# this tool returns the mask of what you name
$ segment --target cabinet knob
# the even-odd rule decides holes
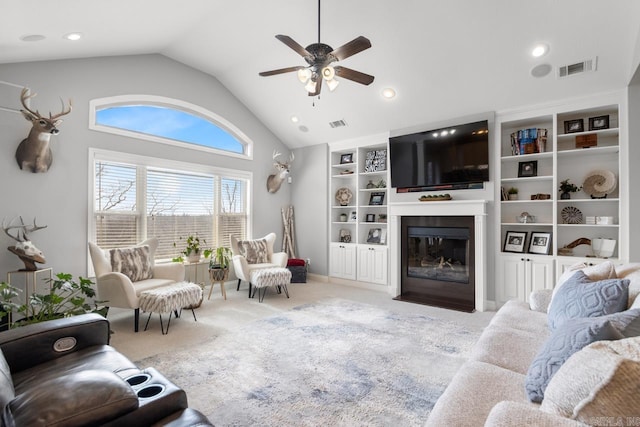
[[[523,258],[521,258],[521,261],[525,261],[525,259]]]

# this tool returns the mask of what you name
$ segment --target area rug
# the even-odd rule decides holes
[[[149,357],[137,362],[140,367],[153,366],[187,392],[190,406],[200,410],[217,426],[357,426],[402,426],[423,425],[433,406],[469,353],[480,332],[449,321],[423,315],[397,314],[369,305],[341,299],[326,299],[316,303],[303,305],[286,312],[263,319],[195,347],[176,352]]]

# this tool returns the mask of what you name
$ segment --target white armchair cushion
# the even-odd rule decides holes
[[[150,249],[148,245],[129,248],[118,248],[109,250],[112,272],[120,272],[126,275],[133,282],[149,279],[153,277],[153,273],[150,260]]]

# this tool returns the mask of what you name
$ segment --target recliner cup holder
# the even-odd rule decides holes
[[[165,386],[158,384],[151,384],[144,387],[137,391],[137,396],[141,399],[146,399],[151,398],[160,394],[165,390]]]
[[[129,377],[124,380],[129,384],[129,385],[133,387],[141,385],[150,380],[151,376],[151,375],[145,373],[141,373]]]

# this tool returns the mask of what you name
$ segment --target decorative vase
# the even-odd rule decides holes
[[[569,192],[562,192],[560,198],[563,200],[571,199],[571,196]]]
[[[376,188],[376,185],[371,181],[373,180],[369,180],[369,181],[366,186],[367,189],[371,189]]]
[[[347,214],[343,213],[341,213],[339,218],[341,222],[346,222],[348,218]]]

